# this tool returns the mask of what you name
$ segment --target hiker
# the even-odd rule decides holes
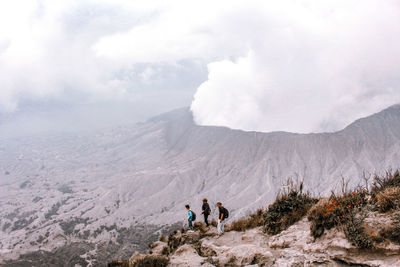
[[[204,214],[204,220],[207,227],[209,227],[208,218],[208,217],[211,213],[211,211],[210,207],[208,203],[208,201],[205,197],[203,200],[202,211],[203,216]]]
[[[188,221],[189,229],[192,230],[193,230],[193,225],[192,223],[195,219],[194,211],[193,213],[189,205],[187,205],[185,206],[188,211]]]
[[[223,207],[221,202],[219,202],[218,201],[217,206],[219,210],[218,226],[217,227],[218,231],[218,235],[220,235],[221,236],[224,232],[224,221],[229,217],[229,213],[227,209],[224,207]]]

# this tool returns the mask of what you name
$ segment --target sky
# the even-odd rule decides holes
[[[286,131],[303,133],[334,131],[340,130],[358,118],[368,116],[400,101],[400,2],[396,0],[339,0],[221,1],[162,0],[158,1],[88,0],[15,0],[0,2],[0,128],[7,123],[17,129],[22,127],[65,128],[79,126],[99,127],[142,120],[175,108],[190,106],[196,122],[201,125],[216,125],[245,130],[269,131]]]

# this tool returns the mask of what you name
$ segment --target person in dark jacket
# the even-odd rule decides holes
[[[220,236],[224,233],[224,224],[226,219],[228,218],[229,214],[228,210],[224,207],[223,206],[221,202],[219,202],[218,201],[217,206],[219,210],[218,224],[217,228],[219,237]]]
[[[192,225],[193,217],[193,212],[192,212],[190,207],[191,206],[187,205],[185,206],[188,212],[188,225],[190,230],[193,230],[193,223]]]
[[[203,200],[202,211],[203,216],[204,214],[204,220],[207,227],[209,227],[208,218],[208,217],[211,213],[211,211],[210,207],[208,203],[208,201],[205,197]]]

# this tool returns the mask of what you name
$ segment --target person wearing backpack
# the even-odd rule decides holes
[[[188,221],[189,229],[192,230],[193,230],[193,226],[192,222],[196,220],[196,215],[191,209],[189,205],[187,205],[185,206],[188,212]]]
[[[203,200],[202,211],[203,216],[204,214],[204,220],[207,227],[209,227],[208,218],[208,217],[211,213],[211,211],[210,207],[208,203],[208,201],[205,197]]]
[[[224,224],[225,220],[229,217],[229,213],[227,209],[224,207],[223,206],[221,202],[219,202],[218,201],[217,206],[219,210],[218,226],[217,227],[218,231],[218,235],[221,236],[224,232]]]

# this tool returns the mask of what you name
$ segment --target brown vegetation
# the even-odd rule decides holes
[[[392,219],[393,221],[392,225],[390,227],[384,228],[381,230],[379,234],[384,238],[386,238],[398,244],[400,244],[400,212],[398,212],[394,214]]]
[[[375,196],[389,187],[400,186],[400,174],[399,170],[398,170],[393,173],[390,171],[386,172],[385,176],[380,177],[376,175],[374,178],[373,186],[371,189],[371,196]]]
[[[199,230],[201,234],[203,234],[207,232],[207,225],[206,227],[205,223],[201,222],[195,222],[193,226],[194,228],[194,230]]]
[[[165,244],[168,240],[167,236],[163,235],[162,234],[159,240],[162,242],[165,242]]]
[[[146,255],[144,258],[139,260],[135,263],[134,263],[133,267],[153,267],[155,266],[160,267],[164,267],[168,266],[169,262],[169,258],[164,256],[158,256]]]
[[[392,186],[394,187],[389,187],[382,191],[377,195],[376,194],[377,202],[377,206],[380,212],[387,212],[391,210],[395,210],[400,208],[400,186]]]
[[[226,230],[229,231],[243,231],[261,226],[265,225],[264,224],[263,210],[259,209],[256,213],[252,214],[247,217],[242,218],[237,220],[233,222],[229,225],[227,225]]]

